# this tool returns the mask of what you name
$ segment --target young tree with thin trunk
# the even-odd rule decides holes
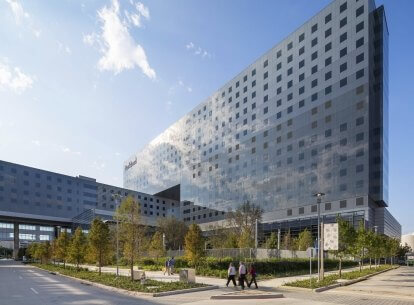
[[[185,255],[192,266],[197,266],[200,262],[203,257],[205,252],[204,249],[204,239],[202,235],[202,232],[200,228],[197,224],[191,224],[189,228],[188,232],[185,237]]]
[[[133,280],[133,270],[134,264],[139,247],[142,242],[143,238],[143,233],[142,226],[140,222],[140,218],[139,207],[138,203],[134,199],[134,198],[130,196],[123,200],[120,206],[116,209],[115,217],[119,223],[119,231],[120,240],[123,245],[124,258],[129,262],[131,275],[131,280]]]
[[[294,241],[292,237],[289,228],[288,232],[283,235],[282,247],[286,250],[292,250],[294,246]]]
[[[266,248],[269,249],[276,249],[277,247],[277,241],[278,243],[277,234],[274,232],[272,232],[269,237],[266,241]]]
[[[85,236],[80,227],[78,227],[75,231],[73,236],[71,242],[69,249],[69,253],[70,259],[76,263],[77,269],[78,271],[79,269],[79,265],[84,262],[85,257],[86,253],[87,244],[87,240]]]
[[[69,235],[66,231],[62,231],[59,235],[56,241],[56,247],[55,252],[56,256],[59,260],[63,261],[63,266],[65,269],[67,258],[68,260],[68,252],[70,243],[70,239]]]
[[[150,245],[149,247],[151,255],[155,256],[157,261],[158,261],[159,257],[161,257],[165,255],[165,251],[163,241],[163,236],[161,232],[157,231],[158,232],[155,232],[151,239]]]
[[[90,247],[89,248],[91,256],[98,262],[99,270],[99,275],[101,275],[101,268],[105,259],[110,252],[110,231],[108,225],[99,218],[95,218],[92,223],[91,228],[88,235],[89,239],[89,243]]]
[[[299,251],[304,251],[306,250],[313,245],[314,240],[313,240],[311,232],[307,229],[303,230],[305,231],[300,232],[297,242],[297,247]]]

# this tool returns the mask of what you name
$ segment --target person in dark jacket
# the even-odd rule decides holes
[[[258,288],[257,282],[256,279],[256,272],[255,268],[253,264],[251,264],[249,268],[249,272],[248,272],[250,276],[251,280],[250,278],[250,283],[248,283],[248,284],[249,289],[254,281],[254,283],[257,290]]]

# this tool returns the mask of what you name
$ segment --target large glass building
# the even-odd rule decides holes
[[[373,0],[335,0],[329,5],[232,79],[125,162],[124,167],[124,187],[153,194],[167,192],[182,202],[182,216],[188,222],[212,222],[223,218],[223,213],[247,200],[264,208],[263,229],[269,229],[314,225],[317,209],[314,192],[324,192],[321,211],[325,218],[334,218],[339,212],[355,221],[364,220],[367,227],[376,227],[379,232],[400,237],[401,227],[388,211],[388,30],[383,6],[377,8]],[[194,213],[197,209],[184,209],[190,203],[219,213]]]

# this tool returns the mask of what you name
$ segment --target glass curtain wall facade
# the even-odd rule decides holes
[[[355,211],[363,214],[368,226],[373,226],[376,208],[388,206],[388,119],[388,52],[388,34],[383,7],[377,8],[372,0],[336,0],[214,93],[202,103],[162,133],[140,151],[129,158],[124,165],[124,187],[151,193],[156,193],[179,184],[181,199],[213,210],[228,211],[248,200],[264,208],[264,222],[279,221],[316,215],[317,211],[313,192],[325,192],[322,212],[326,214]]]

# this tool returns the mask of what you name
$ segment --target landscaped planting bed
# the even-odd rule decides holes
[[[324,277],[323,281],[318,282],[316,278],[312,278],[312,282],[308,279],[303,280],[299,280],[285,284],[285,286],[314,289],[329,286],[338,283],[339,275],[337,274],[332,274]],[[372,267],[371,269],[368,268],[364,269],[360,272],[359,270],[347,272],[343,272],[341,279],[352,280],[356,279],[382,271],[391,269],[394,267],[390,265],[381,265],[376,268]]]
[[[32,265],[51,272],[57,272],[63,275],[74,277],[80,279],[89,281],[109,286],[123,289],[131,291],[150,293],[162,292],[180,290],[201,287],[206,286],[206,285],[195,283],[171,282],[164,282],[147,279],[143,285],[138,281],[131,281],[131,277],[122,276],[116,277],[116,274],[102,273],[100,276],[98,272],[90,271],[81,268],[79,271],[74,267],[69,266],[63,267],[50,264],[40,264],[34,263]]]

